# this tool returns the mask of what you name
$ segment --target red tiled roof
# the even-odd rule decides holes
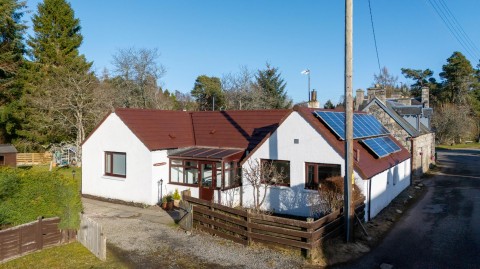
[[[354,160],[354,168],[360,175],[363,179],[369,179],[393,166],[410,158],[410,153],[392,137],[390,138],[401,147],[401,151],[391,154],[388,156],[378,159],[363,146],[358,140],[354,140],[353,146],[354,150],[360,152],[359,161]],[[342,156],[344,156],[345,148],[345,141],[340,140],[317,118],[313,115],[313,111],[322,110],[325,109],[316,109],[301,107],[295,107],[294,109],[316,130],[320,133],[325,140]]]
[[[251,150],[257,146],[263,139],[277,128],[281,122],[292,110],[251,110],[247,111],[216,111],[192,112],[192,119],[195,136],[196,146],[245,148],[247,150]]]
[[[128,109],[116,108],[115,113],[126,125],[144,144],[150,151],[155,150],[193,146],[195,144],[194,139],[190,115],[188,112],[182,111],[159,110],[141,109]]]
[[[290,110],[221,111],[214,111],[194,112],[159,110],[137,109],[116,109],[115,112],[126,125],[145,145],[150,150],[199,146],[226,148],[242,148],[246,150],[251,150],[267,136],[277,128],[282,120],[292,111]]]

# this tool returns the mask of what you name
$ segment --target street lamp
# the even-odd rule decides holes
[[[308,69],[306,69],[302,71],[301,74],[309,76],[308,77],[308,99],[309,103],[311,101],[310,96],[310,70]]]

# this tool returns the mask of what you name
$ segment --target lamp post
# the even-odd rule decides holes
[[[158,181],[159,187],[159,193],[160,197],[159,195],[159,202],[158,200],[159,204],[162,200],[163,196],[162,192],[163,186],[162,188],[163,184],[163,179],[161,179]]]
[[[309,76],[308,77],[308,99],[309,103],[311,101],[310,96],[310,70],[308,69],[306,69],[302,71],[301,74]]]

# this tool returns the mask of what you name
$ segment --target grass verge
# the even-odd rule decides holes
[[[448,149],[446,150],[453,149],[480,149],[480,143],[467,143],[469,144],[464,144],[446,145],[440,145],[436,146],[436,149]]]
[[[49,269],[62,268],[103,268],[107,269],[114,268],[129,268],[122,260],[113,253],[107,250],[107,261],[101,261],[82,245],[78,241],[64,245],[50,248],[35,252],[0,265],[0,268],[4,269],[23,268]]]

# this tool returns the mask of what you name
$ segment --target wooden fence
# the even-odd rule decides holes
[[[44,152],[46,153],[17,153],[17,165],[32,165],[49,164],[52,160],[52,153],[48,152]]]
[[[3,230],[0,230],[0,262],[6,261],[16,257],[22,256],[31,252],[43,249],[43,248],[69,242],[75,239],[76,234],[75,231],[65,231],[59,230],[58,225],[61,220],[57,217],[44,219],[40,218],[36,221]]]
[[[320,245],[324,240],[341,234],[344,228],[344,223],[343,210],[338,210],[315,221],[312,219],[308,221],[299,220],[253,213],[243,210],[235,209],[211,202],[191,197],[185,196],[184,200],[193,205],[193,226],[198,229],[247,246],[251,242],[257,242],[298,248],[305,252],[307,257],[311,256],[311,251]],[[364,217],[365,204],[360,200],[355,203],[355,210],[360,219]]]
[[[102,226],[98,223],[89,218],[82,214],[81,215],[81,219],[80,228],[77,236],[77,240],[88,249],[96,256],[100,259],[104,261],[106,260],[106,236],[104,235]]]

